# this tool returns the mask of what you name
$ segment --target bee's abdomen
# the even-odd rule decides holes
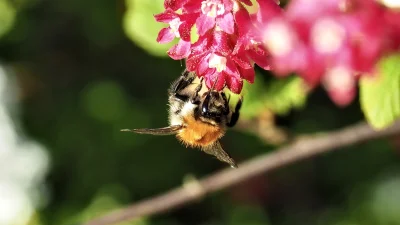
[[[202,147],[207,146],[213,143],[222,137],[223,133],[217,131],[205,133],[199,133],[191,131],[192,130],[182,129],[177,135],[178,139],[179,139],[187,145],[193,147]]]
[[[198,121],[196,121],[193,119],[184,119],[185,124],[185,128],[181,129],[178,133],[176,137],[186,144],[192,147],[202,147],[207,146],[213,143],[218,140],[224,135],[225,131],[223,128]]]

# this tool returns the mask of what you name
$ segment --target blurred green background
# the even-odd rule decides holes
[[[19,113],[9,112],[14,120],[19,121],[26,135],[45,146],[50,162],[47,173],[34,198],[36,208],[28,221],[29,225],[67,225],[81,222],[126,205],[155,195],[182,184],[184,178],[190,175],[200,178],[227,166],[205,154],[184,147],[173,137],[157,137],[118,132],[122,128],[159,127],[167,125],[167,87],[183,71],[182,62],[170,60],[164,52],[172,45],[158,45],[155,40],[158,30],[164,25],[155,23],[152,16],[162,11],[162,1],[136,0],[85,0],[0,0],[0,60],[3,66],[11,69],[8,78],[17,80]],[[221,192],[215,193],[199,201],[168,213],[125,223],[139,225],[337,225],[400,225],[400,197],[399,136],[388,140],[373,141],[303,161],[252,179]],[[343,109],[336,107],[320,88],[306,98],[300,89],[296,78],[277,80],[267,73],[258,71],[255,84],[246,89],[243,119],[250,119],[266,110],[280,114],[273,121],[292,135],[307,134],[337,129],[364,119],[357,101]],[[240,162],[274,150],[276,146],[266,143],[246,130],[231,130],[222,141],[225,148]]]

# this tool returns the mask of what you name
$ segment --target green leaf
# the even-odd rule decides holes
[[[300,108],[306,103],[307,93],[302,79],[297,76],[292,76],[284,78],[274,79],[267,85],[262,78],[262,76],[258,75],[254,84],[245,84],[245,98],[243,110],[241,112],[244,117],[252,117],[260,114],[262,111],[269,110],[277,114],[285,114],[294,108]]]
[[[12,27],[12,26],[14,23],[16,12],[15,10],[8,1],[4,0],[0,0],[0,37],[7,33]]]
[[[150,54],[157,56],[167,56],[166,52],[171,46],[177,42],[177,40],[167,44],[159,44],[156,40],[159,31],[163,28],[169,25],[155,21],[153,15],[160,13],[164,11],[163,4],[163,0],[126,0],[127,9],[124,18],[124,30],[128,37],[140,47],[147,51]]]
[[[279,79],[272,83],[269,87],[268,91],[266,95],[266,101],[269,108],[278,114],[286,114],[290,109],[295,108],[300,108],[304,105],[306,101],[307,93],[303,81],[300,77],[296,76],[292,76],[284,79]]]
[[[388,126],[396,120],[400,115],[400,72],[399,68],[400,62],[400,54],[396,54],[382,59],[378,64],[378,75],[370,77],[366,76],[362,77],[360,84],[360,101],[362,109],[367,120],[375,129],[382,129]]]

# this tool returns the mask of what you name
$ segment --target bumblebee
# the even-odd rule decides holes
[[[223,91],[217,91],[207,88],[203,81],[196,76],[196,73],[185,70],[179,78],[173,82],[168,91],[169,97],[169,126],[161,128],[126,129],[120,130],[142,134],[163,135],[176,135],[177,139],[181,141],[184,145],[194,148],[199,148],[206,153],[214,156],[219,160],[228,164],[233,168],[237,168],[237,165],[230,155],[224,151],[219,140],[223,137],[226,131],[227,127],[233,127],[237,122],[239,118],[239,113],[243,100],[241,97],[232,111],[230,107],[229,100]]]

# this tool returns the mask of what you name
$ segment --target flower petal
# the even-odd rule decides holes
[[[356,95],[356,89],[354,88],[351,89],[346,91],[336,91],[338,90],[327,91],[331,99],[336,105],[344,107],[345,106],[349,105],[354,99]]]
[[[189,71],[197,71],[199,64],[204,56],[209,53],[207,52],[193,54],[193,51],[192,54],[189,55],[186,61],[186,66]]]
[[[229,12],[232,11],[233,7],[233,1],[231,0],[222,0],[222,4],[224,5],[224,10],[225,12]]]
[[[243,85],[243,81],[240,77],[232,76],[226,76],[226,83],[230,91],[231,91],[236,94],[239,94],[241,92]]]
[[[215,31],[214,34],[212,42],[212,47],[215,51],[219,53],[223,56],[227,56],[228,55],[232,52],[233,46],[233,45],[230,41],[230,37],[227,33],[220,31]]]
[[[247,58],[248,57],[241,57],[238,55],[232,55],[231,58],[238,66],[244,69],[249,69],[253,68],[253,66],[249,61]]]
[[[328,70],[326,74],[324,75],[323,79],[323,83],[331,98],[337,105],[341,106],[345,106],[352,102],[355,97],[356,93],[356,85],[357,83],[351,69],[349,68],[338,66]]]
[[[195,22],[198,17],[199,13],[192,13],[190,14],[184,14],[180,15],[180,21],[182,21],[178,29],[180,37],[184,40],[186,41],[190,41],[191,34],[191,30]]]
[[[246,80],[250,83],[254,83],[255,77],[255,73],[254,68],[250,68],[246,69],[244,68],[238,67],[239,73],[240,71],[241,78],[242,78]]]
[[[283,11],[276,2],[277,1],[271,0],[260,0],[262,1],[257,1],[259,5],[259,9],[256,15],[257,15],[257,21],[263,24],[267,23],[269,20],[275,17],[279,16],[283,14]],[[312,3],[303,3],[306,4],[314,4]]]
[[[216,68],[210,68],[208,62],[211,55],[212,54],[207,54],[206,56],[202,57],[202,58],[199,63],[196,72],[197,72],[199,76],[204,76],[208,74],[211,74],[215,72]]]
[[[196,21],[196,26],[198,30],[198,34],[201,36],[202,36],[209,30],[215,26],[215,18],[208,16],[204,14],[201,14],[199,18]]]
[[[181,24],[178,29],[179,33],[180,36],[182,40],[189,42],[190,42],[190,38],[191,36],[190,32],[193,25],[194,24],[190,24],[185,22]]]
[[[198,54],[203,53],[208,50],[212,48],[211,47],[213,39],[213,35],[212,35],[209,33],[205,35],[199,37],[198,41],[193,44],[191,50],[193,55],[194,54]]]
[[[165,0],[164,3],[164,8],[173,10],[174,11],[175,11],[181,8],[188,0]]]
[[[241,37],[237,39],[236,44],[232,52],[232,54],[237,55],[235,54],[239,54],[239,52],[244,52],[245,50],[245,49],[247,42],[246,38]]]
[[[190,54],[190,49],[191,43],[189,42],[187,42],[181,39],[181,40],[168,51],[168,55],[173,59],[177,60],[182,59],[186,57]]]
[[[231,76],[240,77],[239,71],[238,70],[233,60],[228,59],[226,62],[226,66],[225,71],[228,76]]]
[[[238,11],[234,13],[234,18],[237,25],[238,34],[241,36],[244,36],[248,31],[252,25],[250,15],[248,11],[243,7],[240,7]]]
[[[233,34],[234,32],[234,21],[232,13],[228,13],[222,16],[223,17],[218,17],[217,20],[218,25],[221,29],[223,31],[229,34]]]
[[[249,56],[257,65],[266,70],[269,70],[270,68],[270,64],[269,57],[265,54],[256,54],[259,53],[253,50],[250,50],[246,52]]]
[[[175,35],[169,27],[167,28],[165,28],[161,29],[159,33],[158,32],[157,42],[161,43],[164,44],[162,43],[167,43],[171,41],[175,38]]]
[[[186,13],[191,13],[198,12],[202,9],[201,8],[202,1],[196,0],[188,0],[187,3],[184,4],[183,8],[183,12]]]
[[[169,9],[166,9],[165,11],[159,14],[154,15],[155,20],[158,22],[168,23],[172,20],[178,17],[178,15],[173,11]]]
[[[215,92],[216,91],[220,91],[224,88],[225,84],[225,75],[223,72],[219,73],[220,72],[216,72],[205,76],[205,80],[206,86],[210,89],[214,87]],[[217,78],[218,76],[218,80],[216,80]],[[217,82],[217,83],[214,82],[218,81]]]

